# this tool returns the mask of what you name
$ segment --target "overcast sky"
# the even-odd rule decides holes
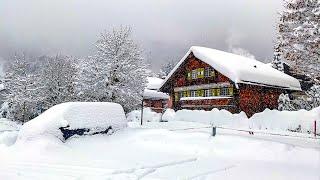
[[[153,65],[153,69],[157,69],[158,65],[171,58],[180,59],[192,45],[199,45],[227,51],[232,47],[239,47],[247,50],[259,60],[264,61],[272,58],[272,46],[278,14],[281,9],[282,0],[173,0],[0,0],[0,57],[5,59],[16,52],[25,52],[34,55],[61,53],[78,57],[84,57],[94,52],[93,44],[99,36],[100,32],[122,25],[128,25],[132,26],[135,40],[139,42]]]

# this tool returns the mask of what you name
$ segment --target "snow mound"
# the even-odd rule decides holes
[[[20,127],[21,125],[18,123],[14,121],[12,121],[8,119],[4,118],[0,118],[0,132],[3,131],[17,131]]]
[[[279,130],[285,131],[289,130],[293,130],[304,133],[308,133],[313,132],[314,126],[314,121],[317,120],[317,129],[320,129],[320,107],[319,107],[309,111],[305,110],[293,111],[283,111],[273,110],[267,109],[261,113],[257,113],[253,115],[250,119],[250,127],[254,129],[265,129],[278,131]]]
[[[226,110],[222,110],[214,109],[210,111],[198,110],[178,110],[175,114],[171,113],[171,120],[182,121],[194,122],[223,127],[229,127],[243,129],[269,130],[274,131],[291,131],[303,133],[314,133],[314,121],[317,121],[317,128],[319,132],[320,126],[320,107],[307,111],[308,110],[291,111],[282,111],[266,109],[263,112],[254,114],[251,118],[248,119],[244,112],[237,114],[233,114]],[[162,119],[167,119],[164,114]]]
[[[238,114],[233,114],[228,111],[224,110],[220,110],[215,108],[210,111],[198,110],[180,110],[176,112],[175,120],[182,121],[196,122],[213,125],[215,126],[234,127],[247,127],[248,125],[247,117],[244,112],[242,112]]]
[[[143,121],[148,122],[159,122],[161,119],[161,113],[156,113],[158,112],[152,111],[152,109],[148,107],[143,109]],[[130,121],[141,121],[141,110],[134,110],[127,114],[127,120]]]
[[[176,114],[174,110],[172,109],[167,109],[162,116],[162,121],[170,121],[174,120]]]
[[[126,127],[127,123],[123,109],[121,105],[115,103],[103,102],[69,102],[67,103],[63,103],[52,107],[34,119],[24,124],[19,131],[18,140],[24,140],[41,136],[53,136],[58,138],[63,139],[61,130],[59,128],[63,127],[67,127],[72,130],[81,129],[92,129],[107,128],[111,126],[114,130],[120,129]]]

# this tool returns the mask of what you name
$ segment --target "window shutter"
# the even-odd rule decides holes
[[[196,77],[200,78],[204,78],[204,68],[199,68],[197,69],[198,71],[198,76]]]
[[[190,80],[192,79],[191,74],[191,72],[189,70],[187,73],[187,79]]]
[[[212,93],[212,96],[216,96],[216,89],[211,89]]]
[[[229,95],[232,96],[233,94],[233,87],[229,87]]]
[[[187,97],[190,97],[190,91],[186,91],[187,93]]]
[[[178,92],[175,92],[175,101],[178,101],[179,99],[179,97]]]
[[[211,77],[215,77],[216,75],[215,74],[215,70],[213,69],[211,69],[210,75]]]
[[[217,94],[216,92],[217,96],[220,96],[220,88],[217,88],[216,90]]]

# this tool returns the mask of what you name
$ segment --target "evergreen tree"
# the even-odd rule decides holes
[[[284,70],[283,61],[281,59],[281,54],[280,49],[278,44],[277,44],[274,49],[274,56],[272,62],[272,67],[278,70],[283,72]]]
[[[131,39],[131,28],[127,27],[121,27],[118,29],[113,29],[113,31],[103,33],[95,45],[97,49],[96,55],[82,61],[81,80],[80,86],[81,91],[80,93],[83,99],[87,101],[106,101],[115,102],[121,104],[127,112],[137,107],[141,102],[143,91],[146,85],[148,72],[147,67],[148,67],[141,54],[141,51],[137,44]]]
[[[171,61],[167,61],[162,64],[160,70],[158,74],[158,77],[161,78],[165,77],[172,71],[176,64],[173,60],[169,60]]]
[[[279,35],[279,46],[282,57],[286,60],[290,61],[295,71],[301,73],[307,74],[311,76],[318,77],[320,74],[320,58],[319,60],[320,52],[320,41],[319,18],[320,20],[319,11],[319,0],[285,0],[284,6],[284,10],[281,14],[280,21],[278,25]]]

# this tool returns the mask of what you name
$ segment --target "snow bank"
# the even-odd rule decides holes
[[[40,136],[52,136],[60,138],[58,139],[63,139],[61,130],[59,128],[63,127],[67,127],[72,130],[85,128],[88,129],[95,129],[108,128],[110,125],[115,130],[125,127],[127,123],[124,113],[123,109],[120,105],[115,103],[101,102],[71,102],[67,103],[64,103],[54,106],[43,113],[39,116],[32,120],[24,124],[19,131],[18,140],[23,140],[32,138]]]
[[[159,113],[152,111],[152,109],[148,107],[147,107],[143,109],[143,121],[150,122],[159,122],[161,119],[161,113]],[[134,110],[127,114],[127,120],[130,121],[141,121],[141,110]]]
[[[196,110],[181,110],[176,112],[175,120],[181,121],[200,122],[198,123],[210,124],[215,126],[234,127],[247,127],[248,123],[247,116],[242,112],[239,114],[233,114],[228,111],[224,110],[220,110],[215,108],[216,109],[210,110],[212,111]]]
[[[195,122],[213,125],[217,126],[238,128],[253,129],[263,130],[282,131],[293,131],[305,133],[314,133],[314,121],[317,120],[317,128],[320,132],[320,106],[310,111],[305,110],[293,111],[282,111],[266,109],[264,112],[254,114],[249,120],[244,112],[237,114],[233,114],[225,110],[212,109],[212,111],[196,110],[180,110],[175,113],[175,115],[172,114],[171,120],[184,121]]]
[[[5,131],[16,131],[20,128],[21,124],[18,123],[5,118],[0,118],[0,132]]]
[[[285,111],[271,110],[267,109],[261,113],[257,113],[253,115],[250,119],[250,127],[254,129],[257,129],[280,130],[284,131],[289,130],[296,130],[296,131],[305,133],[309,132],[313,132],[314,126],[314,121],[317,120],[317,129],[320,130],[320,107],[319,107],[309,111],[305,110],[293,111]]]
[[[172,109],[167,109],[163,115],[162,116],[162,121],[170,121],[174,120],[174,119],[176,115],[175,111]]]

